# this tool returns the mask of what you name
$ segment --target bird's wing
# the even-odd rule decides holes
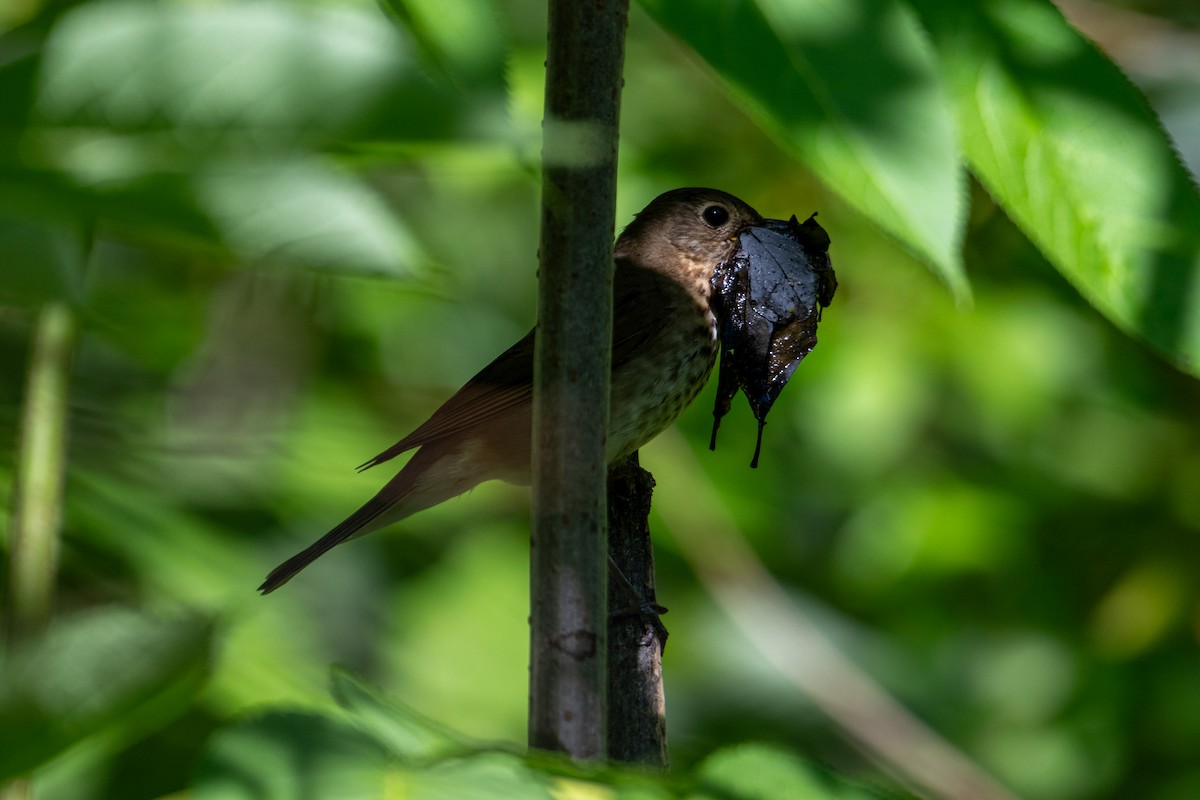
[[[439,439],[456,435],[497,415],[522,405],[532,406],[534,350],[534,331],[532,331],[485,367],[444,404],[424,423],[397,443],[360,466],[358,470],[364,470],[385,462],[406,451]],[[611,361],[615,364],[628,363],[642,352],[655,347],[664,319],[669,318],[680,295],[680,288],[660,274],[619,258],[614,285],[614,324]]]
[[[445,437],[456,435],[496,415],[520,405],[532,405],[534,335],[532,331],[486,366],[438,409],[427,421],[394,445],[363,464],[357,469],[364,470],[385,462],[406,451]]]
[[[663,325],[692,302],[686,289],[671,278],[626,259],[618,259],[614,289],[614,324],[612,346],[612,363],[616,366],[630,363],[646,352],[662,346]]]

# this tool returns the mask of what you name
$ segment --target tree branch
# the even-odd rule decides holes
[[[615,188],[620,90],[628,0],[599,0],[590,3],[550,0],[543,155],[542,218],[534,405],[533,502],[531,569],[531,641],[529,746],[558,751],[579,759],[603,759],[605,751],[606,564],[607,560],[605,487],[612,302],[612,235],[615,225]]]
[[[648,521],[655,479],[640,466],[636,454],[610,468],[608,483],[608,525],[610,550],[614,568],[609,578],[608,715],[608,756],[614,761],[644,765],[664,770],[669,766],[667,746],[661,659],[666,633],[658,619],[659,608],[656,603],[653,550]]]

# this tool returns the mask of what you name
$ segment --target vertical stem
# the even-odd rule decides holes
[[[76,327],[72,311],[62,303],[50,303],[43,309],[37,322],[32,349],[18,447],[9,532],[9,560],[7,616],[4,622],[9,647],[46,626],[50,616],[58,564],[65,461],[69,374]],[[31,800],[34,788],[28,778],[18,778],[0,787],[0,800]]]
[[[613,246],[618,119],[628,0],[550,0],[543,157],[542,220],[535,369],[531,581],[530,747],[563,752],[578,760],[604,758],[607,558],[605,480],[611,341]]]
[[[7,631],[10,643],[43,627],[50,615],[58,562],[65,461],[69,373],[76,326],[71,309],[60,303],[50,303],[40,313],[34,338],[17,457],[17,468],[14,482],[10,536],[9,593]]]
[[[665,642],[665,631],[657,621],[653,551],[648,522],[654,483],[651,474],[640,467],[636,454],[610,467],[608,484],[608,529],[613,568],[609,580],[608,707],[607,732],[608,754],[611,761],[643,765],[665,771],[669,764],[668,758],[661,656]]]

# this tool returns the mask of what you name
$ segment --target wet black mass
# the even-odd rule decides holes
[[[794,216],[788,221],[768,219],[741,232],[736,254],[714,271],[712,305],[717,317],[721,350],[711,449],[715,449],[717,430],[739,388],[746,395],[758,424],[758,436],[751,467],[757,467],[766,415],[801,360],[817,345],[816,332],[822,309],[830,304],[838,283],[828,255],[830,240],[824,229],[815,221],[815,214],[801,225]]]

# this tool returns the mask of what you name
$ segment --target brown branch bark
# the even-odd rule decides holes
[[[653,477],[639,465],[636,454],[610,467],[608,482],[608,521],[610,554],[613,560],[609,578],[608,719],[608,755],[611,760],[667,770],[668,758],[661,658],[666,632],[657,621],[653,551],[648,522],[654,483]]]

